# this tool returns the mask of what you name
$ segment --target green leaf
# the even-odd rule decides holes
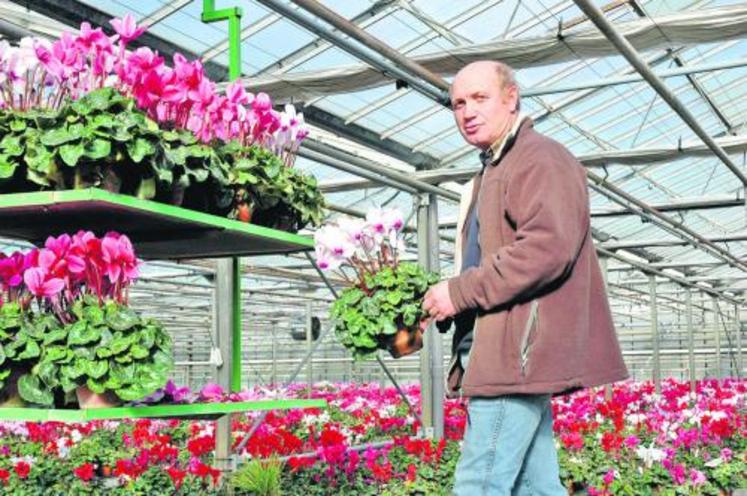
[[[137,344],[133,344],[130,348],[130,355],[135,359],[143,359],[149,357],[149,350],[142,346]]]
[[[16,357],[16,360],[22,360],[34,358],[39,357],[41,353],[41,349],[40,348],[36,341],[30,340],[26,344],[25,350]]]
[[[101,337],[101,333],[100,329],[83,322],[84,325],[76,325],[71,328],[67,338],[68,345],[85,345],[91,343],[98,342]]]
[[[52,331],[43,336],[43,344],[46,345],[66,340],[69,331],[65,328],[60,328]]]
[[[115,89],[108,87],[95,90],[87,94],[84,98],[88,100],[88,102],[93,109],[100,110],[105,110],[109,108],[115,95]]]
[[[77,360],[74,365],[65,365],[61,366],[60,370],[61,376],[69,378],[73,380],[85,375],[84,367],[82,363],[80,365]]]
[[[116,331],[125,331],[140,323],[140,319],[136,312],[126,307],[108,307],[106,314],[106,324],[112,329]]]
[[[125,401],[135,401],[143,398],[149,395],[151,393],[145,390],[138,385],[133,385],[128,387],[117,389],[115,392],[117,396],[121,399]]]
[[[113,355],[113,354],[112,350],[107,347],[100,346],[96,348],[96,356],[100,358],[107,358]]]
[[[38,377],[30,374],[25,374],[18,379],[18,391],[20,396],[27,402],[48,406],[52,406],[54,402],[54,397],[51,391],[44,387],[40,382]]]
[[[9,160],[8,156],[4,154],[0,154],[0,179],[6,179],[12,177],[15,173],[18,164],[13,161]]]
[[[43,383],[50,387],[55,387],[59,384],[58,373],[58,367],[54,363],[47,361],[43,361],[34,366],[32,370],[33,373],[40,378]]]
[[[111,128],[116,125],[116,121],[113,115],[106,113],[102,114],[99,114],[95,116],[91,122],[91,126],[97,128],[102,127]]]
[[[130,141],[134,136],[126,130],[128,129],[121,127],[116,127],[113,134],[110,136],[115,140],[119,142],[126,142]]]
[[[18,136],[10,134],[6,134],[0,141],[0,149],[2,149],[4,154],[11,156],[18,156],[23,155],[24,151],[24,147],[21,142],[21,138]]]
[[[11,131],[16,132],[20,132],[24,131],[27,127],[27,124],[25,120],[21,119],[13,119],[15,120],[11,121],[10,126]]]
[[[154,326],[150,325],[143,329],[140,333],[140,345],[145,348],[148,349],[152,348],[155,344],[156,336],[160,329]]]
[[[107,390],[103,382],[100,382],[92,378],[87,378],[86,385],[93,393],[98,394],[102,394]]]
[[[88,376],[95,379],[98,379],[102,377],[108,372],[109,368],[109,363],[105,359],[100,361],[90,361],[86,362],[85,367],[85,371]]]
[[[115,337],[112,341],[109,346],[112,354],[116,355],[121,353],[128,349],[132,343],[130,338]]]
[[[76,138],[65,127],[56,128],[50,129],[44,132],[41,137],[41,143],[48,146],[55,147],[59,146],[72,140]]]
[[[123,384],[132,384],[135,380],[135,368],[134,364],[130,364],[124,365],[114,363],[116,364],[111,364],[109,375],[112,379],[116,380]]]
[[[126,148],[130,157],[135,163],[139,163],[147,156],[153,155],[155,153],[156,149],[153,143],[146,139],[142,138],[136,138],[135,140],[127,143]]]
[[[60,379],[60,385],[64,393],[69,393],[75,391],[79,386],[77,382],[70,378],[63,375]]]
[[[95,347],[77,347],[72,349],[73,358],[77,360],[96,360]]]
[[[68,360],[72,358],[73,354],[66,346],[52,346],[45,349],[43,360],[51,362],[56,362],[64,360]]]
[[[0,346],[0,364],[4,363],[6,359],[6,355],[4,351],[2,346]]]
[[[103,309],[98,305],[86,305],[83,311],[83,317],[90,325],[95,326],[105,325],[105,313]]]
[[[85,155],[89,158],[95,160],[101,159],[106,157],[110,155],[111,151],[111,144],[108,140],[97,138],[86,144],[85,149]]]
[[[66,144],[59,147],[59,154],[64,163],[69,166],[73,167],[77,165],[78,161],[85,151],[85,149],[82,143],[77,143],[73,144]]]
[[[118,363],[125,364],[132,363],[133,361],[133,357],[129,354],[121,354],[123,355],[118,355],[114,357],[114,360]]]

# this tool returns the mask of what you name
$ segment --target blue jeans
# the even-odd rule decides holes
[[[557,454],[553,438],[550,395],[511,395],[492,398],[471,398],[468,405],[468,422],[461,454],[456,470],[454,492],[455,496],[493,496],[526,495],[567,496],[567,492],[560,482]]]

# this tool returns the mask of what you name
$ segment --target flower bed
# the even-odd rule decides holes
[[[554,401],[555,427],[564,481],[571,491],[585,487],[589,494],[729,494],[734,488],[747,487],[747,381],[700,381],[696,395],[690,396],[688,383],[664,381],[660,398],[654,395],[652,383],[628,383],[615,387],[611,401],[604,401],[604,390],[584,391]],[[283,463],[278,482],[284,495],[361,494],[449,494],[466,418],[462,402],[446,401],[446,439],[439,444],[415,438],[417,422],[393,388],[382,389],[377,385],[329,384],[312,387],[311,396],[329,400],[329,409],[271,412],[246,445],[245,455],[255,458],[282,457]],[[87,494],[219,494],[220,473],[213,465],[214,423],[141,420],[134,422],[93,422],[82,424],[0,422],[0,482],[8,494],[54,494],[58,491]],[[226,396],[212,386],[198,399],[244,401],[277,397],[307,397],[308,389],[299,385],[283,390],[256,389]],[[234,446],[241,442],[257,413],[233,417]],[[191,393],[171,386],[169,395],[188,401]],[[417,385],[404,388],[410,400],[416,404],[420,393]],[[350,447],[376,441],[389,442],[357,451]]]

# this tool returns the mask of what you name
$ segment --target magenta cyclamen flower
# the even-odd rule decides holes
[[[115,284],[118,282],[128,282],[137,278],[139,262],[135,256],[133,247],[129,239],[126,235],[122,235],[115,233],[108,233],[101,242],[102,254],[102,258],[105,265],[105,271],[111,283]]]
[[[224,394],[224,390],[219,384],[209,383],[203,387],[203,388],[200,392],[200,398],[210,401],[220,401]]]
[[[65,286],[65,282],[59,278],[50,278],[48,273],[42,268],[37,267],[26,270],[24,274],[24,281],[27,287],[32,294],[38,297],[53,297],[62,291]]]
[[[126,44],[135,39],[145,32],[146,27],[138,27],[134,17],[128,13],[121,19],[116,18],[111,20],[110,23],[114,28],[123,44]]]

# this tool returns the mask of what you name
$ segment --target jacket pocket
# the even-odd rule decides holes
[[[529,314],[522,335],[519,352],[521,374],[522,378],[526,378],[529,361],[529,356],[539,325],[539,301],[535,299],[531,301]]]

